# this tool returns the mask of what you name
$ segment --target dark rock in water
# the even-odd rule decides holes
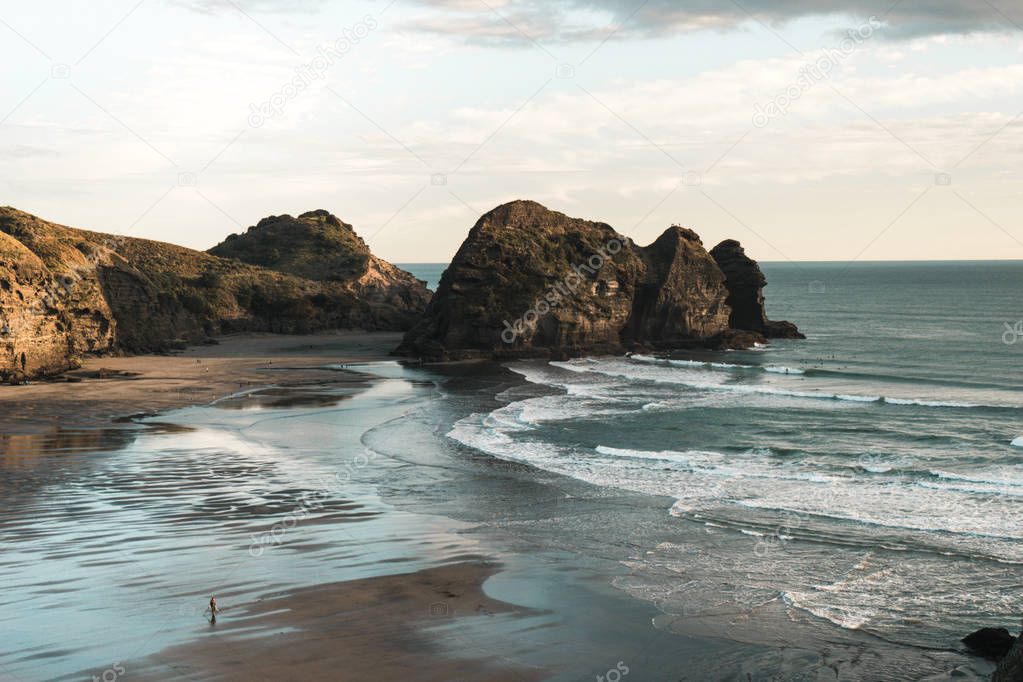
[[[1023,682],[1023,633],[1021,636],[1016,638],[1012,647],[1001,661],[992,678],[992,682]]]
[[[534,202],[516,201],[499,207],[480,217],[445,272],[422,320],[408,332],[398,352],[434,360],[479,357],[523,357],[557,350],[573,355],[595,347],[618,353],[622,346],[620,332],[631,319],[633,295],[647,267],[632,245],[608,225],[572,218],[549,210]]]
[[[648,247],[640,247],[604,223],[572,218],[530,201],[516,201],[498,207],[479,218],[446,271],[422,320],[408,332],[397,352],[433,361],[464,358],[568,357],[591,353],[620,353],[630,349],[699,347],[742,348],[764,340],[766,331],[777,329],[763,322],[755,329],[736,330],[731,324],[725,276],[694,231],[673,225]]]
[[[792,323],[783,321],[772,321],[767,319],[764,307],[763,287],[768,283],[758,264],[747,256],[741,244],[734,240],[725,240],[712,249],[710,253],[724,274],[729,292],[727,302],[731,309],[729,324],[732,328],[758,332],[769,338],[781,338],[802,339],[806,337]]]
[[[1006,628],[982,628],[962,639],[963,643],[978,655],[994,660],[1002,659],[1009,652],[1016,640]]]
[[[721,271],[704,248],[698,235],[691,230],[674,226],[665,231],[651,246],[643,248],[631,245],[645,265],[632,302],[632,312],[623,334],[624,340],[638,342],[654,342],[660,345],[683,344],[694,339],[708,339],[721,334],[729,328],[729,310],[725,303],[727,292]]]

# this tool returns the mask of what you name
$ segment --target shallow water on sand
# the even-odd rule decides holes
[[[379,498],[371,481],[392,464],[361,446],[360,438],[368,426],[400,416],[433,388],[395,377],[368,383],[360,390],[272,391],[162,415],[152,427],[58,435],[32,446],[10,442],[0,469],[0,531],[4,540],[0,564],[0,631],[3,641],[0,671],[14,679],[51,679],[84,671],[99,675],[116,662],[126,662],[210,631],[205,611],[210,595],[215,593],[227,619],[233,606],[265,594],[301,586],[416,570],[475,554],[475,543],[455,533],[459,524],[393,510]],[[383,365],[381,372],[395,374],[393,366]]]

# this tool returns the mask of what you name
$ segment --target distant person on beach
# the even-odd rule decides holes
[[[210,616],[210,622],[215,624],[216,620],[216,615],[219,610],[215,596],[211,596],[209,604]]]

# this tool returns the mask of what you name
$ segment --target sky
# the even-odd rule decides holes
[[[91,3],[0,0],[0,202],[65,225],[168,241],[203,250],[268,216],[325,208],[354,226],[376,254],[397,263],[448,261],[480,215],[506,201],[528,198],[572,216],[606,222],[641,244],[650,243],[671,224],[692,227],[709,247],[725,238],[738,238],[753,257],[764,261],[1023,259],[1023,8],[1014,0],[356,0],[97,0]]]

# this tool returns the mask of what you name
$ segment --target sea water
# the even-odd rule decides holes
[[[793,321],[808,335],[805,341],[775,341],[748,351],[589,357],[562,362],[522,361],[506,365],[527,383],[500,399],[496,407],[459,418],[446,435],[463,446],[601,487],[666,497],[663,514],[675,523],[641,539],[650,544],[625,559],[633,573],[616,581],[623,590],[657,604],[670,617],[670,627],[757,639],[754,628],[736,625],[736,615],[802,621],[806,627],[788,643],[836,629],[921,649],[954,649],[960,637],[983,625],[1017,628],[1023,606],[1023,382],[1023,262],[965,262],[953,263],[766,264],[769,316]]]

